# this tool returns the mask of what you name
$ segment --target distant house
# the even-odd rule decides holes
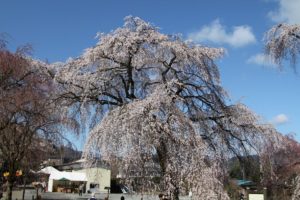
[[[238,196],[232,198],[239,199],[258,200],[266,200],[267,191],[266,188],[260,187],[255,183],[249,180],[245,180],[241,179],[243,180],[236,180],[234,181],[237,186],[241,188],[240,189]]]
[[[46,158],[41,164],[42,167],[51,166],[60,166],[64,164],[65,163],[69,163],[75,160],[77,160],[81,158],[82,152],[75,149],[69,146],[62,145],[60,146],[55,145],[52,141],[42,140],[41,141],[42,147],[47,149],[47,153],[45,153],[45,158]]]
[[[63,161],[61,160],[63,159],[57,158],[48,158],[48,159],[43,161],[42,166],[54,166],[61,165]]]

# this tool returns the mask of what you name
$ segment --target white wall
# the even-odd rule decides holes
[[[100,192],[106,192],[108,191],[103,188],[108,187],[110,187],[111,173],[111,171],[107,169],[101,168],[89,168],[80,170],[76,171],[78,172],[85,172],[86,174],[87,179],[86,190],[87,192],[90,188],[90,183],[99,184],[99,188]]]
[[[49,179],[48,184],[48,192],[53,192],[53,179]]]

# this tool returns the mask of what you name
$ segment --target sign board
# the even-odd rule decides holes
[[[249,200],[264,200],[264,194],[249,194]]]

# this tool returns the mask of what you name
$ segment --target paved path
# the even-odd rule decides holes
[[[42,199],[53,200],[65,200],[70,199],[83,200],[87,200],[92,196],[89,194],[83,194],[83,196],[79,196],[78,194],[74,194],[56,193],[43,193],[42,195]],[[141,195],[120,194],[119,194],[110,194],[109,196],[109,200],[120,200],[121,196],[125,196],[125,200],[141,200]],[[105,197],[107,197],[107,194],[103,193],[97,193],[95,196],[97,200],[104,200]],[[143,200],[158,200],[158,197],[154,196],[146,195],[148,196],[144,196]]]
[[[89,194],[83,194],[83,196],[79,196],[78,194],[74,194],[56,193],[43,193],[42,195],[42,199],[55,200],[68,200],[72,199],[81,200],[87,200],[92,196]],[[121,196],[125,196],[125,200],[141,200],[141,195],[122,194],[110,194],[109,196],[109,200],[120,200]],[[143,200],[159,200],[158,195],[144,195],[143,198]],[[105,193],[97,193],[95,196],[97,200],[104,200],[104,198],[108,195]],[[180,197],[180,200],[190,200],[187,196],[185,197]]]
[[[45,193],[41,193],[41,196],[43,200],[87,200],[91,198],[91,194],[84,194],[81,196],[77,195],[79,194],[65,193],[51,192],[47,192]],[[109,196],[109,200],[120,200],[121,196],[125,196],[125,200],[141,200],[141,195],[121,194],[110,194]],[[34,190],[26,190],[25,196],[25,200],[32,200],[34,196],[35,199],[36,191]],[[22,191],[13,191],[13,200],[21,200],[22,198]],[[153,196],[154,195],[144,195],[143,200],[159,200],[157,195]],[[97,200],[104,200],[104,199],[107,195],[107,193],[97,193],[96,196],[95,196]],[[189,198],[187,197],[180,197],[180,200],[189,200]]]

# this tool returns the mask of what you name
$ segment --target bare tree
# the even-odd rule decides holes
[[[0,127],[0,154],[1,158],[7,165],[9,176],[7,176],[7,199],[11,199],[13,185],[16,180],[16,171],[24,167],[24,159],[33,158],[32,152],[37,151],[42,152],[37,148],[40,148],[40,140],[43,138],[48,138],[56,132],[56,124],[59,118],[55,113],[56,109],[50,101],[50,97],[53,90],[52,79],[47,74],[43,65],[39,62],[27,57],[25,53],[29,49],[28,46],[19,49],[14,53],[7,50],[3,42],[0,51]]]
[[[225,104],[228,98],[220,83],[219,71],[214,61],[223,55],[224,50],[194,44],[186,42],[176,35],[166,35],[159,32],[158,28],[136,17],[126,17],[124,26],[108,34],[100,34],[98,44],[94,47],[87,49],[83,55],[64,64],[54,64],[50,70],[55,76],[55,80],[61,84],[61,99],[68,107],[68,114],[95,114],[98,124],[92,129],[85,147],[85,157],[92,159],[99,156],[105,160],[120,158],[123,162],[123,171],[129,175],[137,171],[144,177],[149,176],[150,171],[155,168],[148,166],[159,166],[157,171],[163,179],[158,188],[167,192],[171,199],[178,199],[180,191],[188,184],[191,188],[196,199],[228,199],[228,195],[224,192],[222,178],[225,171],[223,160],[234,155],[242,156],[248,153],[261,152],[265,142],[272,142],[276,146],[280,147],[280,136],[272,127],[261,124],[258,117],[242,104],[232,105]],[[149,186],[154,184],[145,181]]]

